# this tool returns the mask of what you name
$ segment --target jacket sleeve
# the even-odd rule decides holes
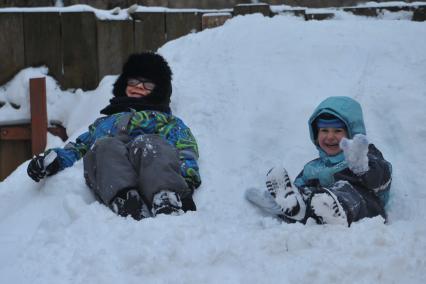
[[[347,180],[352,184],[366,189],[372,191],[383,200],[385,204],[387,201],[392,179],[392,167],[390,163],[385,160],[381,152],[372,144],[369,144],[369,151],[367,155],[369,162],[369,170],[365,173],[359,176],[351,172],[348,168],[341,172],[335,174],[335,179],[338,180],[343,179]]]
[[[74,142],[70,142],[66,144],[64,148],[57,148],[51,149],[58,154],[60,165],[60,170],[70,167],[77,161],[83,157],[93,144],[95,140],[95,134],[94,136],[95,128],[95,123],[90,126],[88,131],[80,135]]]
[[[190,189],[193,190],[199,187],[201,183],[201,177],[200,179],[199,169],[197,161],[199,156],[198,147],[197,143],[190,129],[180,120],[180,119],[176,118],[173,128],[166,134],[166,139],[175,146],[178,151],[180,162],[180,168],[181,174],[184,178]]]
[[[183,132],[180,138],[177,140],[176,147],[179,153],[180,165],[182,175],[185,179],[190,189],[194,190],[200,186],[201,182],[198,165],[197,161],[199,156],[198,147],[196,141],[189,128],[186,128]]]

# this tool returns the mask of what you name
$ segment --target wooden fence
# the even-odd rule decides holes
[[[58,80],[63,89],[74,88],[80,88],[87,90],[96,88],[99,82],[107,74],[120,74],[122,65],[130,53],[148,50],[154,51],[168,41],[175,39],[186,34],[222,24],[229,18],[233,16],[254,13],[261,13],[266,16],[274,16],[268,4],[257,4],[255,5],[237,5],[225,16],[206,11],[170,12],[140,12],[132,14],[132,19],[126,20],[100,20],[91,12],[0,12],[0,86],[8,81],[20,70],[27,67],[45,65],[49,68],[49,75]],[[308,14],[303,9],[287,11],[294,14],[304,16],[306,20],[320,20],[332,17],[333,13],[317,14]],[[346,8],[353,13],[372,16],[382,9],[390,8]],[[409,9],[417,11],[415,19],[424,20],[424,6],[416,7],[406,7],[393,7],[400,10]]]
[[[0,85],[6,83],[20,70],[27,67],[45,65],[49,68],[49,74],[57,80],[64,89],[73,88],[80,88],[87,90],[96,88],[100,79],[109,74],[120,74],[122,66],[129,54],[149,50],[155,51],[166,42],[187,34],[191,32],[196,32],[202,29],[202,12],[148,12],[134,13],[131,20],[100,20],[91,12],[31,12],[13,13],[0,13]]]
[[[19,70],[31,66],[46,65],[49,69],[49,74],[59,81],[63,88],[81,88],[85,90],[96,88],[100,79],[105,75],[120,73],[122,64],[129,54],[146,50],[155,50],[169,40],[188,33],[193,30],[197,31],[201,30],[201,16],[194,13],[136,13],[133,20],[113,21],[114,20],[100,21],[92,12],[71,12],[67,13],[45,12],[36,12],[34,13],[0,13],[0,86],[11,79]]]
[[[135,4],[146,6],[150,6],[174,8],[187,8],[210,9],[217,9],[232,8],[236,5],[241,4],[252,4],[254,0],[60,0],[64,6],[69,6],[77,4],[84,4],[101,9],[112,9],[116,7],[126,8]],[[317,8],[332,7],[347,7],[362,3],[369,2],[369,0],[262,0],[261,2],[273,5],[287,5],[301,7]],[[0,0],[0,7],[39,7],[54,6],[57,1],[55,0]],[[425,2],[424,0],[400,0],[408,3],[420,1]],[[376,0],[373,2],[389,2],[395,0]]]

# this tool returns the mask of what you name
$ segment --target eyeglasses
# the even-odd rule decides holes
[[[129,78],[127,81],[127,85],[132,86],[136,86],[140,84],[142,84],[145,89],[151,91],[155,88],[156,84],[153,82],[147,79],[143,78]]]

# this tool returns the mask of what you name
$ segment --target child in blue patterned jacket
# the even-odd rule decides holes
[[[171,114],[170,105],[172,71],[162,55],[149,52],[131,55],[123,67],[123,71],[115,83],[113,91],[114,97],[110,100],[110,104],[101,111],[105,116],[99,118],[90,126],[88,131],[79,136],[75,142],[70,142],[63,148],[50,149],[30,161],[27,171],[29,176],[36,181],[52,175],[63,169],[72,166],[78,159],[83,158],[85,180],[97,199],[122,217],[130,215],[136,220],[161,214],[169,214],[178,215],[188,210],[197,210],[192,198],[193,191],[201,185],[197,161],[198,157],[198,147],[196,141],[189,128],[177,117]]]
[[[265,190],[251,188],[246,191],[246,196],[248,200],[268,212],[278,216],[287,222],[300,222],[305,223],[310,217],[319,224],[330,223],[340,223],[348,225],[365,217],[372,217],[380,215],[386,220],[385,206],[388,200],[391,181],[392,168],[390,163],[384,159],[382,153],[372,144],[368,143],[361,107],[359,103],[348,97],[329,97],[317,107],[309,120],[310,137],[319,152],[319,158],[313,160],[306,164],[295,180],[293,186],[285,168],[273,168],[267,173]]]

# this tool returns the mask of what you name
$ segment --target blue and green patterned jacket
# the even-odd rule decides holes
[[[147,110],[145,111],[139,111],[134,113],[127,127],[127,134],[133,138],[145,134],[157,134],[163,137],[167,142],[178,150],[181,163],[180,167],[182,175],[191,189],[197,188],[201,183],[197,161],[199,155],[197,143],[189,128],[184,124],[182,120],[173,115],[161,112]],[[122,112],[99,118],[89,127],[89,130],[78,137],[75,142],[68,143],[64,148],[55,148],[53,149],[59,156],[61,170],[74,164],[77,160],[81,159],[92,146],[97,139],[107,136],[114,136],[119,134],[118,123],[122,117],[129,114],[129,112]]]

